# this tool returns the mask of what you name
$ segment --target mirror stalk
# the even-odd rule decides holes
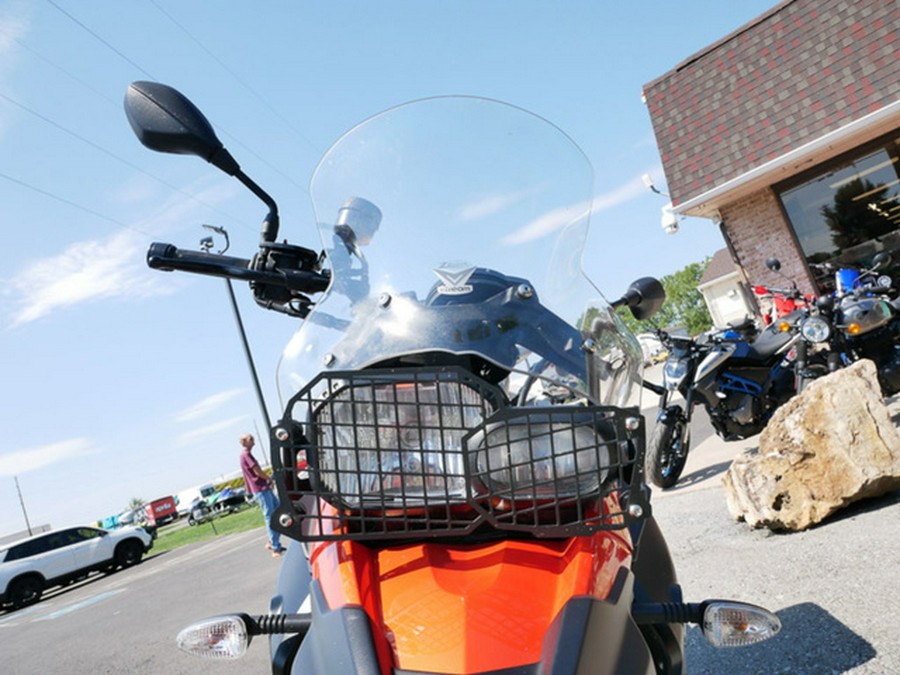
[[[269,207],[269,212],[263,223],[261,235],[262,242],[272,243],[277,239],[280,223],[277,204],[272,197],[242,171],[239,169],[233,175],[255,195]]]

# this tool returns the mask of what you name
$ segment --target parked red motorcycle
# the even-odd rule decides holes
[[[246,184],[269,205],[259,252],[250,261],[152,244],[149,265],[247,280],[259,304],[304,319],[281,359],[277,380],[285,411],[271,433],[272,462],[281,503],[272,524],[292,540],[268,616],[217,616],[193,625],[178,637],[182,649],[209,658],[237,658],[254,635],[269,634],[274,672],[285,673],[684,673],[684,623],[698,623],[713,645],[751,644],[778,632],[778,617],[758,607],[724,600],[684,604],[664,538],[653,517],[643,473],[644,425],[639,406],[642,373],[640,348],[613,310],[626,304],[639,319],[652,315],[664,301],[657,280],[639,279],[615,302],[606,302],[581,272],[581,255],[591,209],[592,171],[582,151],[554,125],[519,108],[484,99],[453,97],[428,99],[393,108],[354,127],[325,154],[312,178],[311,191],[326,256],[277,241],[278,221],[275,202],[243,173],[196,108],[174,89],[140,81],[130,87],[125,101],[130,123],[143,143],[160,151],[199,154]]]

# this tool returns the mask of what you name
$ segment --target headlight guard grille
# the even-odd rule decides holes
[[[482,528],[523,532],[540,537],[562,537],[624,527],[650,513],[643,481],[644,422],[637,410],[583,405],[511,407],[500,390],[460,367],[387,369],[322,373],[289,402],[283,420],[271,431],[272,462],[281,503],[273,519],[274,528],[299,541],[458,537]]]

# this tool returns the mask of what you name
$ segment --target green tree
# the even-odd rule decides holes
[[[665,276],[660,279],[666,291],[666,300],[658,314],[646,321],[637,321],[626,307],[619,308],[618,313],[628,327],[635,333],[648,332],[657,327],[685,327],[692,337],[712,327],[712,320],[702,295],[696,288],[711,259],[707,258],[701,262],[689,264],[684,268],[670,275]]]

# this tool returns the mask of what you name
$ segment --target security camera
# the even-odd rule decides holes
[[[679,230],[678,218],[674,211],[671,203],[670,203],[662,207],[661,225],[664,232],[671,235],[677,234]]]

